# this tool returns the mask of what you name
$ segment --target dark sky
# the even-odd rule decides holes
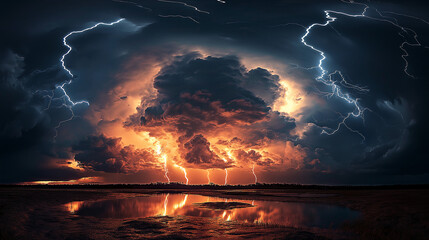
[[[429,112],[428,104],[429,76],[429,21],[426,17],[429,7],[424,1],[373,1],[369,2],[325,1],[173,0],[51,1],[15,1],[1,4],[0,71],[0,183],[18,183],[44,181],[80,183],[89,182],[110,182],[145,183],[170,180],[184,182],[186,176],[191,184],[207,183],[207,174],[214,183],[246,184],[255,182],[254,173],[260,182],[270,182],[326,184],[394,184],[429,183],[429,159],[427,155]]]

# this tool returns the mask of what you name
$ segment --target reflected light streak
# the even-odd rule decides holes
[[[73,214],[81,208],[84,203],[84,201],[76,201],[74,202],[70,202],[70,203],[66,205],[67,211],[71,213],[72,214]]]
[[[186,205],[187,200],[188,196],[188,194],[186,194],[182,202],[179,203],[174,205],[173,209],[174,207],[174,211],[175,210],[179,208],[181,208]]]
[[[166,216],[167,214],[167,209],[168,199],[169,193],[168,193],[165,198],[164,203],[164,209],[163,216]]]
[[[223,221],[238,221],[240,222],[278,224],[295,227],[311,226],[332,227],[331,223],[339,224],[345,220],[350,219],[354,219],[359,216],[358,212],[351,211],[346,208],[327,205],[315,205],[303,203],[256,201],[232,199],[227,199],[197,195],[167,194],[163,195],[152,195],[148,197],[140,198],[108,199],[93,201],[77,201],[69,203],[63,205],[65,211],[73,215],[90,216],[121,219],[132,218],[142,218],[154,216],[183,216],[206,217]],[[195,205],[206,202],[217,203],[223,203],[225,199],[225,206],[230,206],[227,202],[240,202],[254,205],[251,207],[224,209],[201,208]],[[333,214],[338,217],[333,218]],[[170,208],[167,206],[170,202]]]

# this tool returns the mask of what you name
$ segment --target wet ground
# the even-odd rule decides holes
[[[0,239],[202,239],[242,239],[246,238],[265,239],[425,239],[429,231],[428,210],[427,203],[429,199],[427,190],[335,190],[274,190],[176,190],[113,189],[35,189],[34,188],[0,188]]]

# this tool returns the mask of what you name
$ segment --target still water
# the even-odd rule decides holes
[[[92,201],[82,201],[72,202],[64,205],[65,209],[71,214],[83,216],[91,216],[101,218],[119,218],[121,219],[156,216],[191,216],[213,218],[222,221],[236,221],[248,223],[261,223],[276,224],[284,226],[299,227],[336,228],[342,223],[349,220],[353,220],[359,217],[359,212],[343,207],[332,205],[306,203],[286,202],[242,200],[219,198],[188,194],[162,194],[139,197]],[[202,207],[200,204],[218,202],[217,208]],[[236,202],[243,203],[239,208],[233,208]]]

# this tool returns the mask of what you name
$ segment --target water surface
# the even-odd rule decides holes
[[[221,221],[237,221],[247,223],[261,223],[276,224],[284,226],[301,227],[337,228],[344,222],[348,220],[353,220],[359,217],[359,212],[344,207],[332,205],[307,203],[265,201],[259,201],[243,200],[219,198],[188,194],[161,194],[139,197],[91,201],[80,201],[68,203],[64,206],[69,213],[82,216],[91,216],[101,218],[115,218],[124,219],[157,216],[190,216],[212,218]],[[203,204],[204,208],[200,205],[203,203],[211,203],[221,202],[225,204]],[[237,205],[240,208],[233,208]],[[242,204],[233,204],[238,202]]]

